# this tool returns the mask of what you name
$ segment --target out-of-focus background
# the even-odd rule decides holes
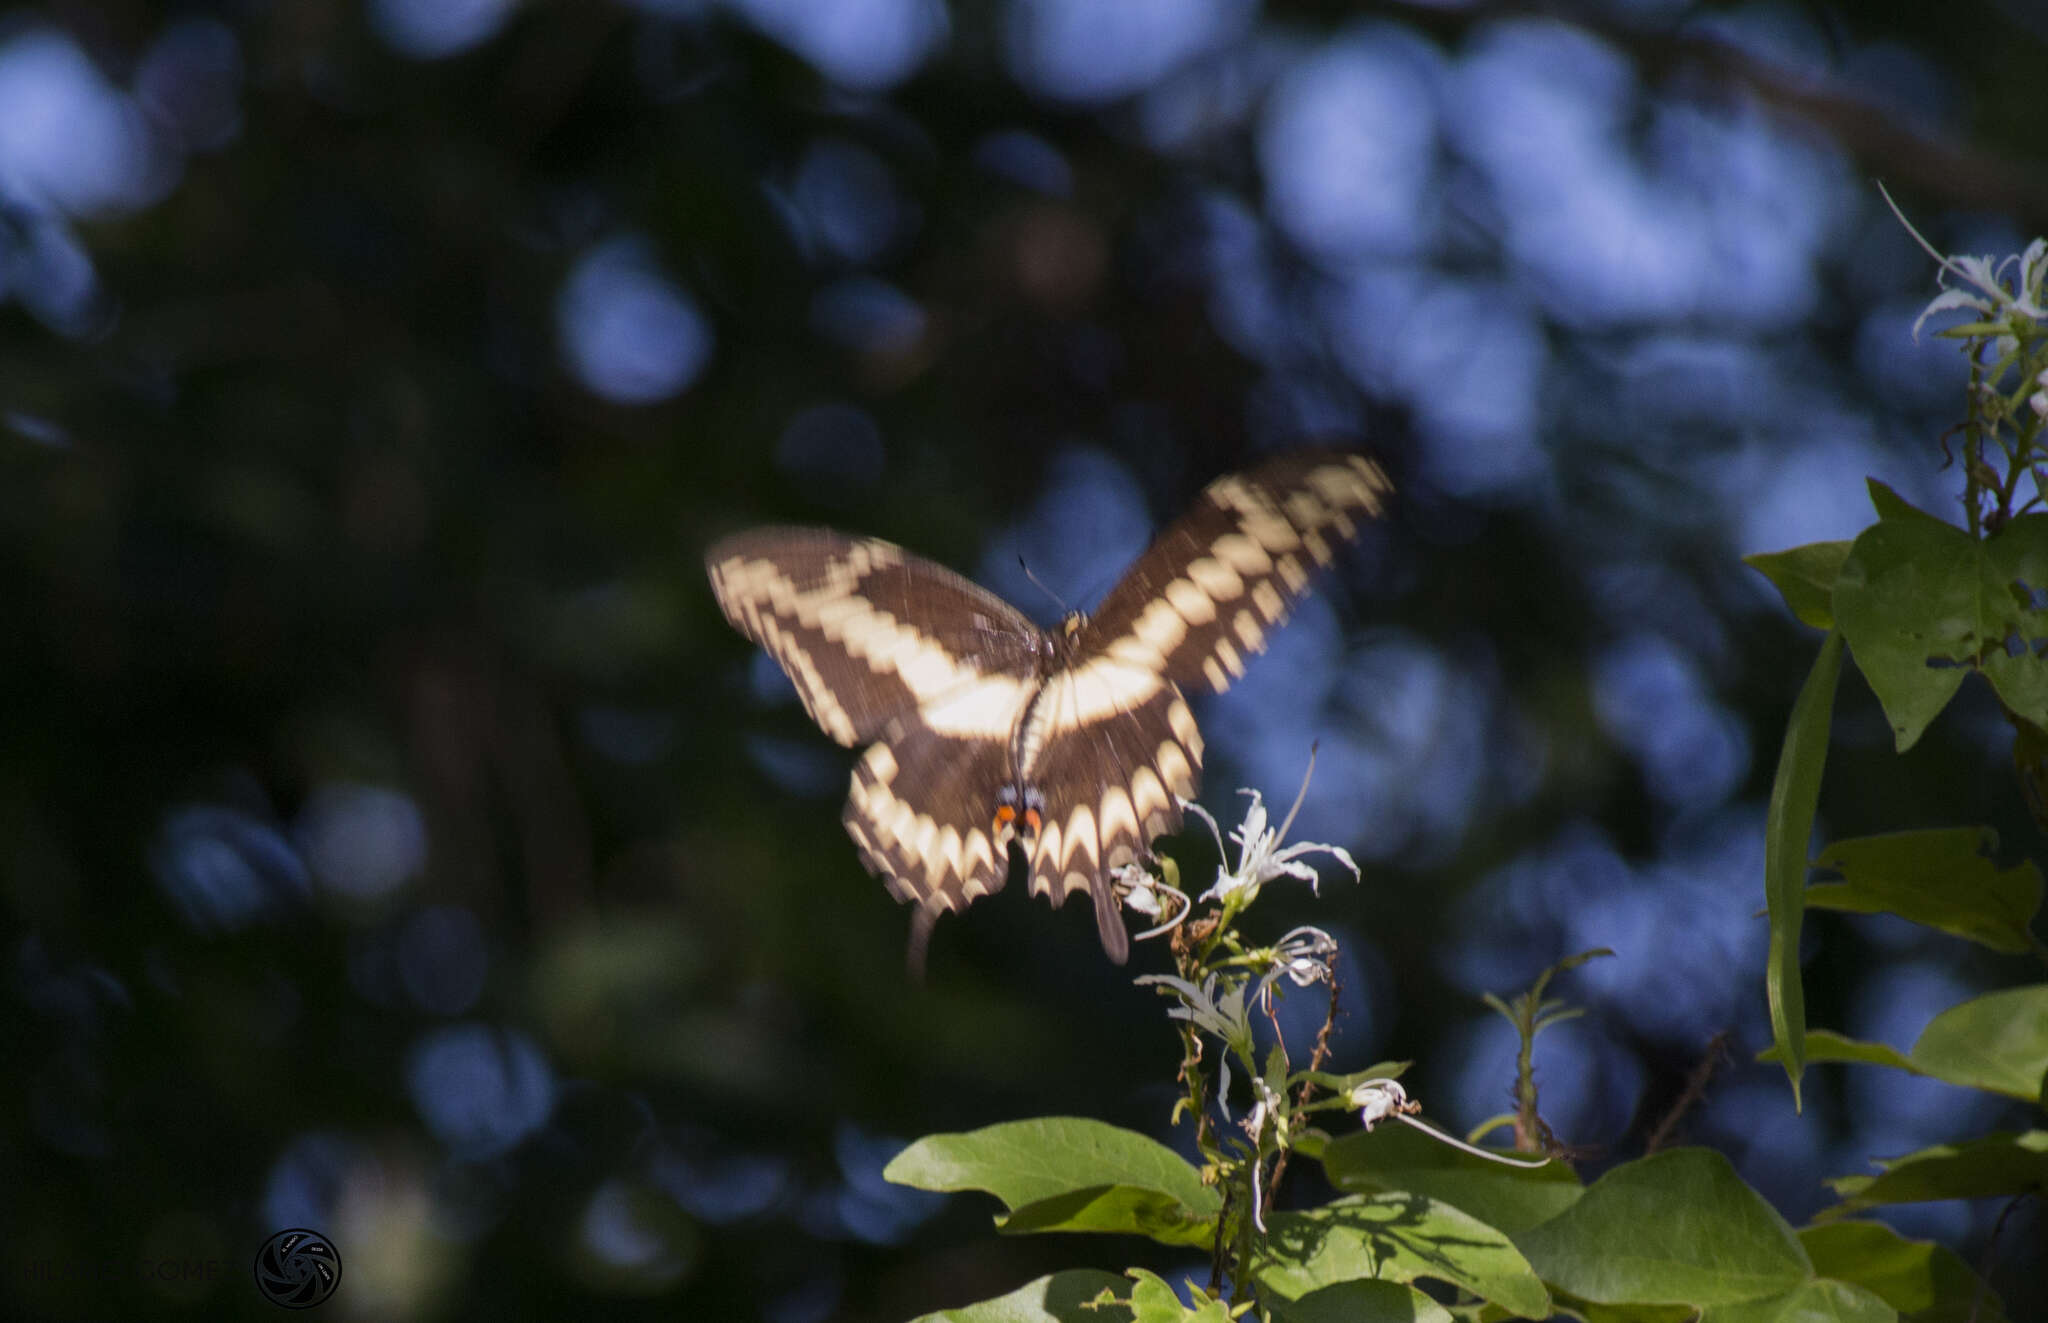
[[[287,4],[98,0],[0,12],[0,852],[5,881],[0,1313],[48,1319],[271,1316],[248,1278],[257,1244],[284,1226],[326,1232],[346,1264],[334,1318],[890,1319],[997,1293],[1058,1265],[1127,1263],[1142,1245],[990,1236],[988,1202],[895,1189],[878,1172],[909,1136],[1052,1112],[1093,1115],[1165,1136],[1176,1048],[1157,999],[1097,948],[1084,905],[1054,913],[1016,887],[937,928],[928,982],[905,977],[907,914],[862,872],[837,820],[851,757],[811,729],[783,679],[718,617],[700,568],[710,538],[756,521],[822,522],[890,537],[976,576],[1042,619],[1091,602],[1204,481],[1290,443],[1368,446],[1396,473],[1402,498],[1230,696],[1202,704],[1209,806],[1230,822],[1248,785],[1284,806],[1321,741],[1296,837],[1348,846],[1366,871],[1261,902],[1272,934],[1313,917],[1345,943],[1339,1069],[1399,1056],[1432,1117],[1460,1129],[1506,1108],[1513,1041],[1477,1000],[1582,947],[1617,950],[1558,986],[1591,1013],[1541,1041],[1545,1116],[1593,1169],[1636,1152],[1721,1031],[1731,1055],[1678,1135],[1720,1148],[1794,1220],[1869,1158],[2024,1120],[1965,1092],[1891,1072],[1817,1070],[1802,1116],[1766,1067],[1760,830],[1781,727],[1817,641],[1736,558],[1860,528],[1866,474],[1953,518],[1942,434],[1962,414],[1963,363],[1911,321],[1936,287],[1877,182],[1945,249],[2002,254],[2048,228],[2047,20],[2033,0],[1753,4],[1367,5],[1238,0],[296,0]],[[1827,835],[1991,821],[2014,852],[2036,853],[1994,703],[1976,687],[1902,760],[1861,681],[1848,679],[1822,808]],[[1811,1020],[1904,1047],[1938,1008],[2028,972],[1885,919],[1812,920]],[[2002,1231],[1996,1280],[2021,1314],[2042,1304],[2037,1206]],[[1939,1203],[1892,1217],[1979,1255],[1996,1209]]]

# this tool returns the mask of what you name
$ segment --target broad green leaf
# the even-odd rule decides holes
[[[1874,478],[1866,478],[1867,492],[1879,519],[1920,520],[1946,527],[1952,526],[1911,504],[1901,497],[1888,485]]]
[[[1700,1307],[1757,1300],[1792,1290],[1811,1278],[1810,1264],[1791,1229],[1764,1199],[1742,1182],[1724,1156],[1705,1149],[1679,1149],[1624,1164],[1597,1180],[1576,1203],[1552,1220],[1514,1238],[1545,1281],[1584,1299],[1603,1303],[1684,1304]]]
[[[1354,1280],[1327,1286],[1293,1301],[1275,1295],[1267,1301],[1270,1323],[1453,1323],[1454,1316],[1443,1306],[1413,1286],[1388,1281]]]
[[[2048,1072],[2048,983],[1991,992],[1947,1009],[1930,1022],[1914,1046],[1910,1059],[1922,1071],[1950,1082],[2033,1102],[2041,1101],[2044,1072]]]
[[[1129,1300],[1133,1323],[1231,1323],[1229,1309],[1222,1300],[1198,1297],[1198,1303],[1193,1309],[1183,1304],[1174,1289],[1163,1279],[1147,1270],[1135,1268],[1127,1271],[1132,1281]]]
[[[922,1315],[913,1323],[1132,1323],[1132,1312],[1126,1307],[1094,1308],[1089,1304],[1105,1291],[1120,1299],[1129,1295],[1131,1283],[1121,1275],[1092,1269],[1062,1271],[1034,1280],[1005,1295],[977,1303]]]
[[[1838,575],[1832,603],[1834,618],[1892,723],[1897,749],[1906,751],[1953,696],[1966,668],[1981,669],[2008,707],[2037,724],[2048,723],[2048,551],[2048,514],[2015,518],[1991,538],[1983,539],[1914,511],[1909,516],[1888,516],[1858,536]]]
[[[997,1196],[1012,1212],[1063,1196],[1084,1196],[1073,1214],[1079,1216],[1099,1201],[1177,1226],[1215,1217],[1221,1206],[1221,1195],[1201,1182],[1199,1172],[1170,1149],[1143,1135],[1091,1119],[1057,1117],[997,1124],[973,1132],[932,1135],[914,1142],[888,1164],[883,1174],[891,1182],[937,1191],[982,1190]],[[1117,1186],[1138,1192],[1121,1204]]]
[[[1214,1240],[1215,1213],[1195,1211],[1179,1199],[1160,1191],[1127,1185],[1113,1185],[1071,1191],[1022,1205],[996,1221],[1003,1233],[1079,1232],[1140,1234],[1165,1244],[1208,1247]]]
[[[1931,1242],[1909,1240],[1882,1223],[1851,1220],[1804,1228],[1798,1234],[1818,1274],[1862,1286],[1917,1323],[1965,1323],[1974,1316],[1978,1323],[2006,1323],[2000,1300],[1965,1262],[1949,1248]]]
[[[1699,1323],[1896,1323],[1898,1312],[1876,1294],[1849,1283],[1828,1279],[1806,1281],[1785,1291],[1757,1299],[1712,1305],[1702,1310]]]
[[[1626,1305],[1602,1304],[1583,1300],[1562,1292],[1556,1292],[1560,1309],[1583,1319],[1588,1323],[1698,1323],[1699,1311],[1688,1306],[1630,1304]]]
[[[1834,694],[1844,646],[1841,632],[1830,632],[1796,700],[1789,720],[1767,810],[1765,880],[1770,926],[1767,989],[1775,1045],[1783,1060],[1797,1110],[1804,1063],[1805,1011],[1798,960],[1808,851],[1826,754]]]
[[[1831,600],[1836,578],[1851,546],[1849,541],[1830,541],[1810,544],[1774,553],[1758,553],[1743,557],[1744,562],[1764,575],[1778,590],[1788,606],[1800,621],[1823,630],[1834,628]]]
[[[1347,1197],[1311,1211],[1269,1214],[1267,1241],[1253,1269],[1262,1290],[1295,1300],[1339,1282],[1362,1280],[1402,1282],[1428,1277],[1458,1286],[1523,1318],[1544,1318],[1550,1310],[1548,1292],[1507,1236],[1459,1210],[1418,1195],[1384,1194]]]
[[[1982,580],[1980,543],[1965,532],[1934,519],[1884,519],[1858,536],[1838,575],[1832,605],[1837,627],[1847,639],[1856,662],[1884,707],[1900,753],[1908,749],[1952,698],[1976,656]]]
[[[2012,520],[1984,543],[1986,611],[1982,668],[2006,706],[2038,726],[2048,724],[2048,515],[2032,514]]]
[[[2048,1188],[2048,1131],[2036,1130],[2024,1132],[1997,1132],[1960,1143],[1934,1146],[1899,1158],[1877,1161],[1881,1175],[1833,1178],[1827,1182],[1844,1201],[1820,1215],[1830,1220],[1874,1206],[1955,1198],[2002,1197]]]
[[[1863,913],[1888,912],[2011,955],[2032,950],[2029,927],[2043,900],[2043,878],[2031,860],[2001,869],[1991,857],[1998,845],[1995,831],[1967,827],[1891,833],[1836,841],[1823,850],[1813,866],[1839,874],[1842,881],[1816,883],[1805,892],[1806,907]]]
[[[1480,1158],[1433,1139],[1405,1125],[1389,1125],[1332,1141],[1321,1158],[1330,1181],[1340,1189],[1361,1193],[1403,1191],[1422,1195],[1459,1209],[1511,1236],[1555,1216],[1579,1197],[1583,1190],[1569,1165],[1555,1160],[1537,1168],[1511,1167]]]

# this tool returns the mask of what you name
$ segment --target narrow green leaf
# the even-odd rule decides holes
[[[1411,1192],[1451,1205],[1511,1236],[1550,1219],[1579,1198],[1583,1188],[1570,1166],[1557,1160],[1535,1168],[1512,1167],[1485,1160],[1436,1140],[1407,1126],[1392,1125],[1334,1140],[1322,1154],[1325,1171],[1334,1186],[1350,1192]]]
[[[1765,887],[1770,923],[1767,987],[1774,1041],[1783,1060],[1797,1110],[1804,1062],[1805,1009],[1798,961],[1807,857],[1826,754],[1834,695],[1843,651],[1843,637],[1838,631],[1829,633],[1792,709],[1774,781],[1766,819]]]
[[[1120,1300],[1128,1296],[1131,1283],[1121,1275],[1092,1269],[1062,1271],[1036,1279],[1003,1296],[960,1307],[922,1315],[912,1323],[1132,1323],[1132,1312],[1126,1306],[1093,1307],[1091,1303],[1106,1290]]]
[[[1514,1238],[1544,1281],[1583,1299],[1610,1304],[1682,1304],[1696,1307],[1756,1300],[1794,1289],[1811,1278],[1810,1265],[1790,1227],[1763,1198],[1742,1182],[1724,1156],[1708,1150],[1680,1148],[1613,1168],[1559,1216]]]
[[[1013,1210],[1061,1195],[1125,1186],[1166,1195],[1181,1204],[1190,1218],[1212,1216],[1221,1208],[1221,1195],[1201,1182],[1199,1172],[1173,1151],[1146,1136],[1087,1118],[1057,1117],[997,1124],[974,1132],[930,1135],[913,1143],[888,1164],[883,1175],[892,1182],[935,1191],[983,1190],[994,1195]]]
[[[1831,601],[1836,579],[1852,544],[1847,541],[1830,541],[1810,544],[1774,553],[1757,553],[1743,557],[1744,562],[1764,575],[1777,589],[1796,618],[1819,629],[1828,630],[1834,628]]]
[[[1940,1013],[1924,1030],[1910,1055],[1914,1064],[1926,1073],[1950,1082],[2031,1102],[2041,1101],[2044,1072],[2048,1072],[2048,985],[2033,985],[1999,991],[1969,1000]]]
[[[1900,753],[1910,748],[1953,696],[1978,653],[1981,618],[1981,545],[1966,532],[1915,512],[1912,518],[1887,518],[1860,533],[1838,575],[1832,602],[1833,615],[1859,667],[1883,706]]]
[[[1274,1295],[1268,1303],[1267,1317],[1274,1323],[1454,1323],[1450,1311],[1417,1288],[1397,1282],[1370,1280],[1344,1281],[1312,1292],[1295,1301]]]
[[[1934,1146],[1899,1158],[1877,1161],[1881,1175],[1842,1177],[1827,1182],[1844,1201],[1822,1213],[1829,1220],[1879,1205],[1957,1198],[1999,1197],[2038,1191],[2048,1186],[2048,1131],[2035,1130],[2017,1133],[1997,1132],[1960,1143]]]
[[[1862,1286],[1917,1323],[1966,1323],[1974,1317],[1978,1323],[2006,1323],[2001,1301],[1956,1253],[1934,1242],[1909,1240],[1882,1223],[1850,1220],[1803,1228],[1798,1234],[1818,1274]]]
[[[1817,1029],[1808,1031],[1806,1038],[1807,1063],[1828,1062],[1878,1065],[1904,1070],[1914,1074],[1923,1073],[1902,1053],[1888,1045],[1853,1039],[1832,1030]],[[1758,1060],[1779,1060],[1779,1052],[1774,1046],[1758,1054]]]
[[[1253,1269],[1262,1290],[1295,1300],[1339,1282],[1373,1279],[1400,1283],[1428,1277],[1460,1287],[1522,1318],[1545,1318],[1551,1309],[1548,1293],[1521,1254],[1503,1233],[1448,1205],[1415,1195],[1388,1194],[1344,1198],[1316,1210],[1268,1215],[1268,1239]]]
[[[2031,950],[2029,927],[2043,900],[2043,877],[2031,860],[2001,869],[1991,857],[1997,846],[1997,835],[1988,828],[1966,827],[1892,833],[1837,841],[1824,848],[1813,867],[1839,874],[1842,881],[1815,884],[1805,891],[1806,907],[1865,913],[1887,912],[2012,955]]]

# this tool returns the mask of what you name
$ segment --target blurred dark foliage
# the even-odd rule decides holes
[[[1229,821],[1242,783],[1284,804],[1316,738],[1327,753],[1297,835],[1358,848],[1367,876],[1275,907],[1339,931],[1351,961],[1338,1068],[1409,1057],[1431,1112],[1462,1128],[1507,1107],[1512,1051],[1474,1001],[1585,945],[1622,950],[1559,989],[1595,1010],[1538,1053],[1552,1124],[1605,1161],[1634,1154],[1724,1028],[1736,1059],[1677,1135],[1723,1147],[1796,1220],[1867,1157],[2022,1119],[1922,1082],[1821,1070],[1803,1118],[1762,1068],[1761,808],[1786,710],[1815,644],[1735,557],[1855,528],[1867,470],[1949,514],[1938,435],[1961,411],[1957,364],[1905,331],[1932,278],[1866,182],[1883,177],[1939,243],[2003,252],[2048,229],[2041,20],[2024,5],[1585,6],[1577,27],[1478,9],[1233,4],[902,3],[148,4],[105,0],[0,14],[0,854],[7,876],[0,1308],[17,1317],[269,1316],[246,1276],[257,1245],[287,1224],[332,1236],[346,1271],[330,1310],[357,1317],[903,1318],[1079,1262],[1121,1266],[1129,1245],[995,1240],[976,1200],[937,1204],[879,1181],[906,1137],[1042,1113],[1083,1113],[1164,1134],[1175,1048],[1154,1000],[1101,960],[1086,916],[1004,894],[938,927],[927,984],[904,976],[905,914],[862,874],[837,819],[847,765],[716,614],[698,560],[714,535],[757,521],[827,522],[900,540],[1054,615],[1015,560],[1083,606],[1204,482],[1267,449],[1311,440],[1370,446],[1398,475],[1402,506],[1232,697],[1207,706],[1209,803]],[[2039,851],[1982,694],[1898,760],[1866,692],[1849,693],[1822,807],[1830,834],[1991,820],[2014,853]],[[1877,921],[1816,921],[1811,1019],[1896,1042],[1961,994],[2024,976]],[[1996,1258],[2016,1318],[2043,1303],[2038,1209],[2008,1222]],[[1908,1210],[1900,1224],[1980,1255],[1996,1209]],[[1693,238],[1640,229],[1680,204],[1698,209]],[[1214,861],[1199,832],[1176,852],[1195,879]]]

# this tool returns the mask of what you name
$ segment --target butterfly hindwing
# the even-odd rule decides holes
[[[1220,693],[1243,674],[1245,657],[1264,651],[1267,638],[1306,591],[1313,571],[1332,562],[1337,546],[1356,537],[1362,520],[1379,516],[1392,487],[1381,468],[1361,456],[1330,452],[1295,452],[1210,483],[1194,505],[1151,545],[1104,600],[1083,631],[1078,662],[1105,655],[1160,673],[1167,680]]]
[[[1133,669],[1083,666],[1050,678],[1037,717],[1043,712],[1042,737],[1024,774],[1043,794],[1046,818],[1030,858],[1030,892],[1048,896],[1056,906],[1077,890],[1091,894],[1104,950],[1119,965],[1128,957],[1128,937],[1117,908],[1113,875],[1116,869],[1148,859],[1150,840],[1177,830],[1183,818],[1179,798],[1192,798],[1198,791],[1203,742],[1179,688],[1155,675]]]

